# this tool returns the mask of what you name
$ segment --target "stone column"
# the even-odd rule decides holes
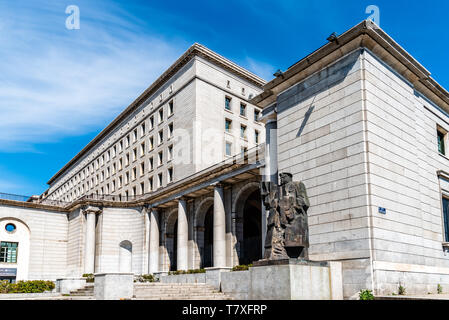
[[[177,270],[188,270],[188,229],[187,208],[187,204],[185,199],[181,198],[178,201],[178,216],[177,239]]]
[[[224,203],[224,197],[223,186],[220,184],[216,184],[214,188],[214,201],[213,224],[213,261],[214,267],[226,267],[226,221]]]
[[[95,245],[96,247],[95,238],[95,229],[96,215],[102,211],[98,208],[92,207],[87,207],[84,211],[86,218],[86,231],[85,238],[84,259],[85,257],[84,266],[84,273],[93,274],[95,271]]]
[[[277,120],[276,113],[274,112],[264,119],[265,125],[266,136],[265,149],[265,164],[264,181],[270,181],[278,184],[278,168],[277,145]]]
[[[150,226],[149,261],[149,273],[159,272],[159,217],[159,213],[157,209],[151,207],[150,214]]]

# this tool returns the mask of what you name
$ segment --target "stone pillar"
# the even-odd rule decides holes
[[[151,274],[159,271],[159,213],[157,209],[151,207],[150,214],[150,232],[149,255],[149,273]]]
[[[84,211],[85,216],[86,214],[86,231],[85,238],[84,259],[85,257],[84,266],[84,273],[91,274],[95,273],[95,245],[96,247],[95,238],[95,232],[96,214],[102,211],[98,208],[88,206]]]
[[[226,221],[224,203],[224,197],[223,186],[220,184],[216,184],[214,188],[214,201],[213,224],[213,261],[214,267],[226,267]]]
[[[188,270],[188,229],[187,208],[187,204],[185,199],[181,198],[178,201],[178,216],[177,239],[177,270]]]
[[[264,181],[270,181],[278,184],[278,168],[277,145],[277,120],[276,113],[272,113],[265,121],[266,140],[265,155],[265,160]]]

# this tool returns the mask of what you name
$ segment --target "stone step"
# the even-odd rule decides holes
[[[134,283],[134,287],[159,287],[163,288],[168,287],[209,287],[210,285],[203,283],[150,283],[144,284],[138,283]]]
[[[228,296],[222,295],[214,296],[210,296],[204,295],[206,296],[178,296],[168,297],[164,296],[156,297],[134,297],[133,300],[233,300],[233,298]]]
[[[162,291],[167,292],[190,292],[194,291],[209,292],[215,292],[218,291],[213,288],[167,288],[161,289],[149,288],[145,289],[141,288],[136,288],[135,287],[134,292],[158,292]]]

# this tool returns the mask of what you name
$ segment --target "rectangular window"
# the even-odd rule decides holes
[[[125,165],[129,165],[130,161],[130,157],[129,153],[126,154]]]
[[[144,136],[145,134],[145,123],[144,121],[141,125],[141,136]]]
[[[225,130],[226,132],[230,132],[231,131],[232,121],[229,119],[225,119]]]
[[[18,243],[12,242],[1,242],[0,247],[0,262],[3,263],[17,263],[17,253]]]
[[[123,181],[122,176],[120,176],[118,182],[118,188],[121,188],[122,186]]]
[[[137,159],[137,148],[134,148],[133,151],[133,161],[136,161]]]
[[[142,177],[145,173],[145,164],[143,161],[140,166],[140,174]]]
[[[123,160],[121,157],[119,160],[119,170],[122,170],[123,166]]]
[[[140,194],[142,194],[142,196],[145,192],[144,186],[144,182],[143,181],[140,185]]]
[[[123,140],[121,140],[119,144],[119,151],[120,153],[123,149]]]
[[[173,123],[170,123],[168,127],[168,138],[170,139],[173,135]]]
[[[158,144],[161,144],[163,141],[163,130],[160,130],[158,134]]]
[[[226,148],[225,153],[226,151],[226,156],[231,156],[232,154],[232,143],[228,142],[226,142]]]
[[[163,153],[162,151],[158,153],[158,166],[162,165],[163,161]]]
[[[231,110],[231,98],[229,97],[225,97],[225,109],[227,110]]]
[[[438,150],[441,154],[445,155],[445,138],[446,134],[443,130],[439,129],[437,131],[438,146]]]
[[[173,168],[169,168],[167,171],[168,175],[167,178],[167,182],[169,183],[173,181]]]
[[[130,136],[128,135],[127,134],[125,147],[129,147],[130,143]]]
[[[129,182],[129,172],[126,172],[125,177],[125,184],[128,184]]]
[[[258,144],[259,144],[259,134],[260,134],[258,130],[255,130],[255,143]]]
[[[260,111],[256,109],[254,109],[254,121],[258,122],[259,121]]]
[[[153,157],[152,157],[150,158],[149,159],[149,171],[152,171],[154,167],[153,164],[154,166]]]
[[[132,170],[132,180],[135,180],[137,176],[137,169],[135,166]]]
[[[138,137],[138,130],[136,129],[134,129],[133,134],[133,142],[136,142]]]
[[[240,115],[246,117],[246,105],[242,103],[240,105]]]
[[[167,159],[168,161],[172,160],[173,156],[173,145],[170,145],[168,148],[168,156],[167,154],[168,159]]]
[[[151,116],[149,120],[149,130],[152,130],[154,126],[154,116]]]
[[[162,183],[163,185],[162,180],[162,173],[159,173],[158,176],[158,187],[162,187]]]
[[[143,143],[145,142],[141,143],[140,154],[142,156],[146,155],[145,154],[145,143]]]
[[[149,192],[153,191],[153,177],[150,177],[148,181],[149,181],[148,186],[148,191],[151,191]]]
[[[163,111],[162,107],[159,111],[159,120],[158,120],[160,124],[163,120]]]
[[[173,101],[170,101],[169,104],[169,115],[172,115],[174,111],[172,110],[174,110],[173,107]]]
[[[246,126],[242,125],[241,124],[240,133],[240,137],[244,139],[246,139]]]
[[[149,151],[152,151],[154,148],[154,144],[153,137],[150,137],[149,140]]]
[[[444,231],[444,240],[445,242],[449,242],[449,199],[445,197],[442,198],[443,211],[443,215]]]

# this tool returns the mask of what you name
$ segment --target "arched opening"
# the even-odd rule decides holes
[[[169,256],[170,260],[170,271],[176,271],[177,269],[177,237],[178,223],[177,219],[175,220],[172,236],[173,237],[172,246]]]
[[[244,203],[243,208],[243,234],[241,246],[241,253],[239,261],[240,264],[249,264],[262,258],[262,227],[261,223],[262,218],[261,211],[261,198],[259,189],[253,190]]]
[[[204,246],[202,259],[202,263],[201,267],[203,268],[208,267],[212,267],[213,265],[213,206],[211,206],[208,210],[205,215],[204,224]]]
[[[129,240],[125,240],[119,243],[119,272],[132,272],[132,244]]]

